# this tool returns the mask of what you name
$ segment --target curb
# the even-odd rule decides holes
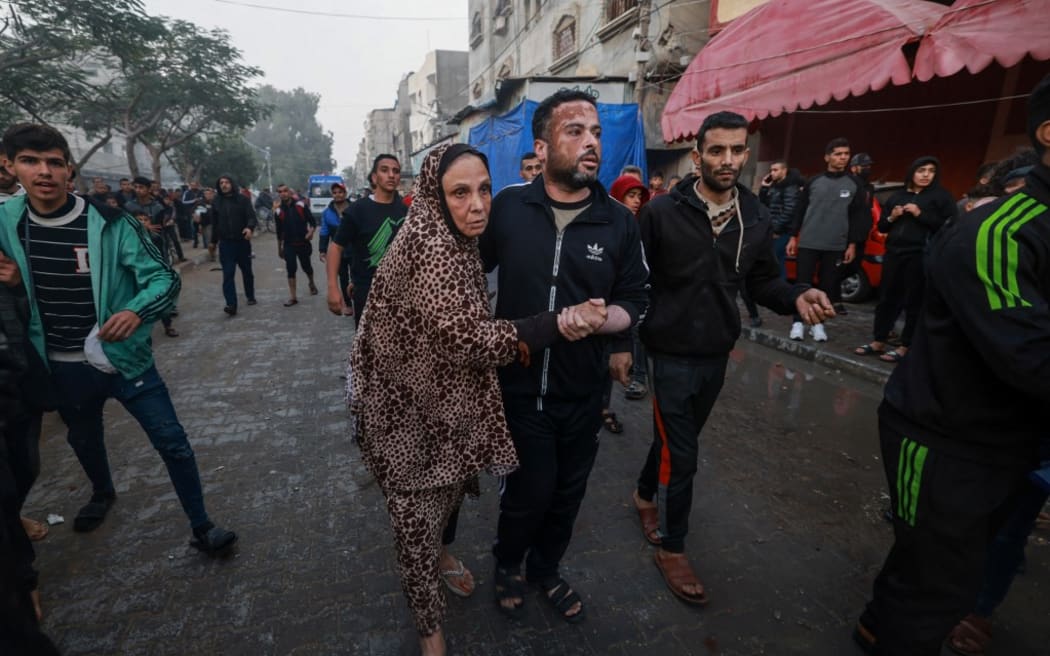
[[[809,361],[837,370],[883,386],[889,378],[890,372],[882,368],[858,361],[848,356],[788,339],[765,330],[742,326],[742,335],[752,342]]]

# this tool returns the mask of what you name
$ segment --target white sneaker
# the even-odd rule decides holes
[[[829,339],[824,328],[823,324],[816,324],[811,327],[810,332],[811,335],[816,342],[825,342]]]
[[[802,341],[804,338],[804,326],[802,322],[793,322],[789,335],[789,339],[796,341]]]

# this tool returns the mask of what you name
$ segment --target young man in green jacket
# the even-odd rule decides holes
[[[179,276],[167,265],[139,222],[123,211],[91,203],[66,191],[66,184],[71,175],[70,152],[65,138],[50,126],[21,124],[10,127],[2,138],[10,168],[26,190],[26,196],[8,201],[0,210],[0,282],[27,295],[30,308],[29,338],[37,351],[49,364],[59,413],[68,428],[67,438],[93,486],[92,499],[78,512],[73,528],[84,533],[101,525],[116,497],[105,447],[102,422],[104,401],[114,397],[136,418],[163,459],[195,537],[194,545],[210,553],[227,548],[237,539],[235,534],[215,526],[208,518],[194,454],[172,404],[170,395],[154,364],[150,340],[151,324],[172,308],[180,290]]]

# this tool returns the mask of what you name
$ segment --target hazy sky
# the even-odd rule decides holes
[[[246,62],[264,70],[262,82],[287,90],[300,86],[322,97],[318,117],[324,129],[334,134],[334,155],[340,168],[354,163],[366,116],[372,108],[393,107],[401,75],[421,67],[427,51],[437,49],[467,50],[469,44],[466,0],[400,0],[392,3],[370,0],[143,0],[148,13],[188,20],[207,28],[218,27],[226,29]],[[306,12],[376,16],[457,18],[459,20],[375,20],[327,15],[312,15]],[[282,11],[252,7],[247,4],[290,10]]]

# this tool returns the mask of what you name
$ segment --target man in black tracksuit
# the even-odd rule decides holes
[[[854,634],[867,649],[874,640],[874,653],[887,656],[934,656],[951,628],[973,608],[984,578],[987,547],[1029,483],[1026,476],[1038,463],[1038,445],[1050,425],[1050,143],[1050,80],[1048,76],[1034,89],[1029,102],[1028,132],[1041,159],[1023,190],[982,207],[941,228],[929,248],[926,301],[912,347],[888,381],[879,411],[880,439],[894,516],[895,541],[874,584],[874,595]]]
[[[660,547],[653,556],[671,591],[685,602],[700,605],[708,600],[685,555],[684,549],[698,457],[698,436],[721,390],[729,354],[741,332],[740,317],[735,298],[742,285],[757,302],[783,315],[798,312],[811,325],[834,313],[826,294],[801,283],[793,286],[782,279],[774,253],[769,213],[754,194],[736,181],[747,158],[747,119],[733,112],[720,112],[708,117],[700,127],[693,159],[701,175],[684,178],[670,193],[653,199],[640,210],[639,221],[646,256],[650,266],[650,305],[639,332],[653,363],[654,439],[639,477],[634,498],[646,540]]]
[[[250,240],[257,226],[257,219],[250,199],[241,194],[238,187],[230,176],[221,176],[216,183],[217,194],[215,198],[213,209],[212,243],[218,245],[219,258],[223,274],[223,291],[225,302],[224,312],[231,316],[236,315],[238,302],[235,284],[235,275],[237,267],[241,270],[243,286],[248,305],[255,305],[254,278],[251,261],[252,252]]]
[[[487,272],[499,266],[497,318],[514,320],[544,311],[562,310],[595,298],[607,308],[607,319],[600,319],[582,333],[564,311],[559,324],[563,335],[572,340],[592,330],[602,334],[626,332],[645,311],[647,271],[635,220],[628,209],[611,199],[596,178],[600,160],[600,126],[593,98],[582,92],[562,90],[540,104],[533,118],[534,147],[543,165],[543,173],[530,183],[506,188],[493,201],[489,225],[479,244]],[[540,586],[565,621],[575,622],[583,619],[583,607],[578,595],[559,576],[559,563],[568,545],[598,447],[604,377],[608,371],[603,354],[606,336],[559,343],[532,357],[531,367],[513,364],[499,370],[507,420],[522,466],[507,478],[501,496],[497,541],[493,550],[497,561],[496,592],[501,609],[512,616],[523,606],[521,563],[526,560],[527,580]],[[616,376],[626,385],[630,361],[631,339],[619,337],[612,365]]]

